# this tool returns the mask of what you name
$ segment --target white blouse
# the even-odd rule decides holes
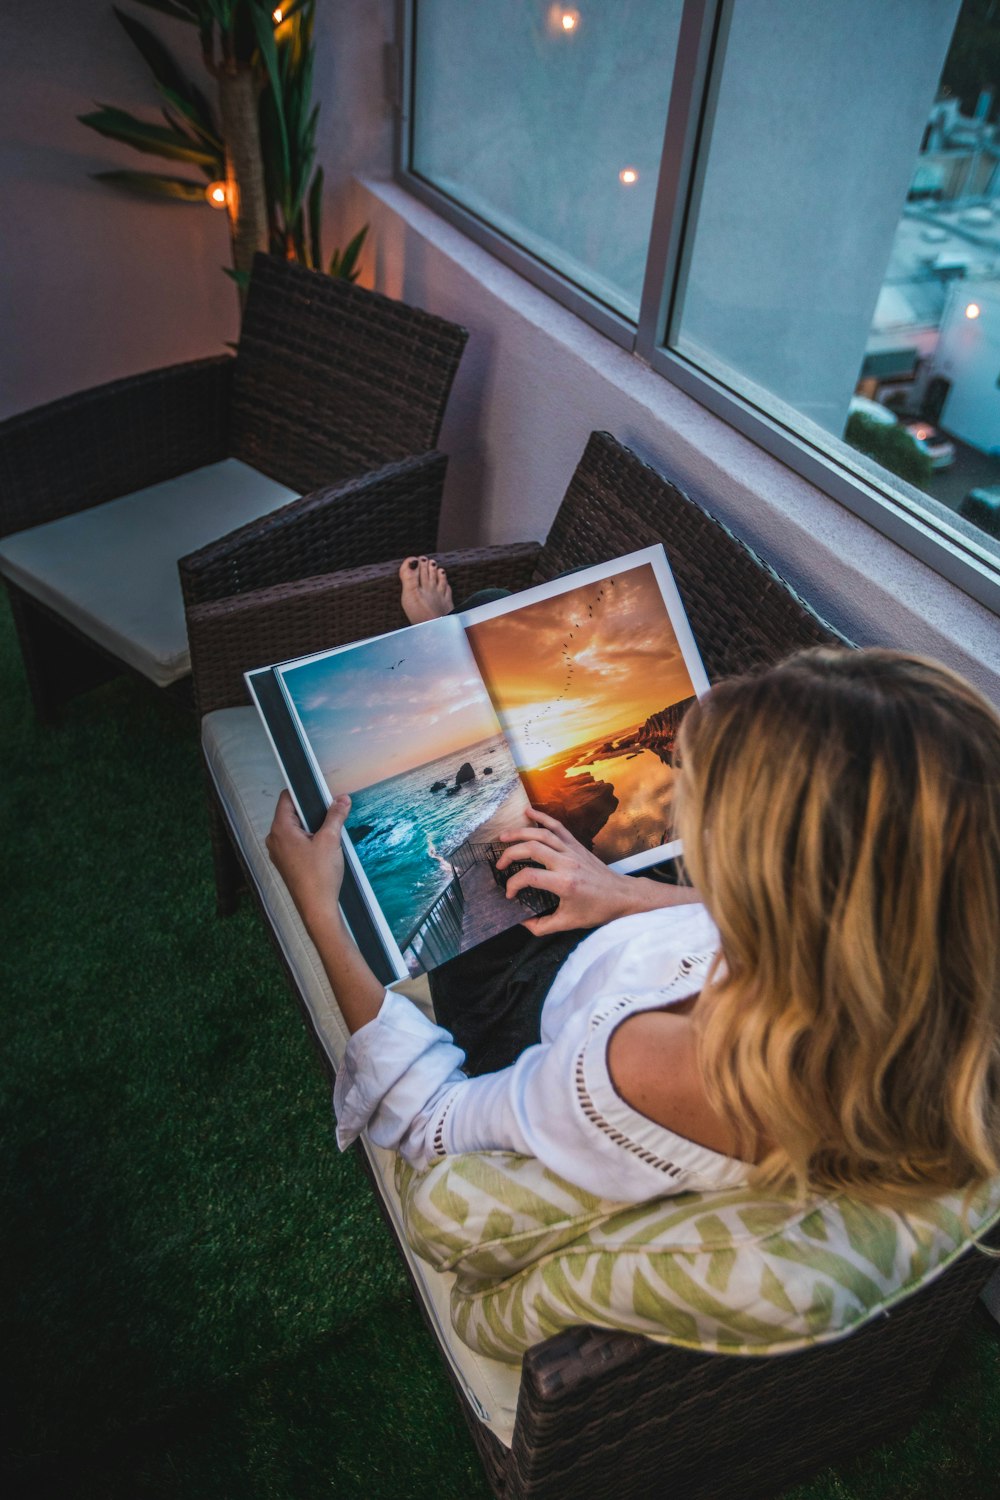
[[[377,1017],[352,1035],[333,1090],[338,1144],[344,1150],[364,1128],[374,1144],[397,1151],[419,1169],[444,1155],[499,1148],[535,1157],[560,1176],[594,1194],[617,1201],[638,1202],[664,1193],[735,1186],[748,1180],[748,1164],[683,1138],[632,1108],[616,1091],[608,1071],[607,1050],[612,1033],[627,1016],[644,1010],[665,1008],[698,993],[718,945],[718,932],[702,905],[690,904],[631,915],[602,926],[579,944],[557,973],[541,1011],[541,1042],[526,1049],[511,1067],[470,1079],[460,1070],[465,1057],[448,1032],[428,1020],[409,1000],[388,990]]]

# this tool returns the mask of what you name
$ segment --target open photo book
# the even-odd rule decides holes
[[[685,710],[709,685],[662,547],[657,546],[559,578],[508,598],[357,643],[245,674],[301,821],[315,833],[335,795],[350,793],[341,906],[359,949],[382,982],[416,976],[557,903],[548,893],[532,888],[508,899],[504,887],[514,867],[496,870],[505,832],[526,826],[529,805],[551,815],[616,872],[634,872],[677,854],[670,832],[675,740]]]

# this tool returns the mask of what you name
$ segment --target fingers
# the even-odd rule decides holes
[[[561,897],[566,889],[567,883],[566,877],[553,870],[529,867],[516,872],[506,884],[505,893],[508,899],[512,899],[525,889],[532,888],[544,890],[554,895]]]
[[[271,828],[265,841],[269,849],[275,837],[286,837],[301,834],[304,830],[289,793],[286,788],[280,793],[273,818]]]
[[[558,835],[563,835],[569,838],[573,838],[566,826],[549,815],[534,807],[529,807],[527,811],[528,816],[544,828]]]
[[[271,852],[277,843],[296,838],[310,838],[299,817],[289,792],[285,789],[280,793],[271,828],[264,842]],[[327,811],[324,821],[317,835],[334,836],[338,841],[351,806],[351,798],[345,794],[335,798]]]
[[[519,842],[511,842],[497,861],[497,869],[504,869],[512,862],[518,860],[535,860],[543,864],[548,868],[552,868],[553,859],[561,852],[557,844],[538,837],[536,830],[524,829],[514,834],[500,835],[504,840],[516,838]]]
[[[333,837],[338,841],[351,806],[351,798],[344,793],[334,798],[327,811],[324,821],[316,836]]]

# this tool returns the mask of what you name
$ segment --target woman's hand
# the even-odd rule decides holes
[[[509,846],[497,862],[499,870],[516,861],[534,861],[544,868],[530,868],[515,873],[507,883],[506,894],[511,898],[525,888],[533,887],[550,892],[559,897],[559,907],[553,914],[526,919],[523,925],[536,935],[601,925],[633,911],[645,909],[645,901],[637,899],[636,881],[612,871],[589,851],[557,820],[535,809],[528,809],[528,815],[533,825],[499,835]]]
[[[559,908],[550,915],[526,919],[522,925],[537,935],[602,925],[625,915],[702,901],[697,889],[613,872],[600,859],[585,848],[559,821],[535,809],[527,810],[533,825],[500,835],[509,846],[496,864],[501,870],[513,861],[532,860],[544,868],[529,868],[512,875],[505,890],[510,898],[529,886],[545,890],[559,897]]]
[[[328,977],[340,1011],[352,1034],[377,1016],[386,991],[357,950],[337,904],[344,873],[342,830],[352,802],[345,794],[334,799],[319,830],[312,836],[302,827],[288,791],[281,792],[266,844],[272,863],[279,872],[303,920]]]
[[[346,795],[335,798],[327,812],[324,822],[315,835],[310,835],[300,821],[289,793],[286,789],[280,795],[266,845],[271,861],[281,876],[310,934],[323,926],[340,920],[338,901],[344,869],[341,835],[352,802]]]

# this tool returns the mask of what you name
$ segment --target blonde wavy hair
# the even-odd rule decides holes
[[[758,676],[722,682],[684,717],[675,822],[685,844],[685,863],[721,932],[722,950],[698,1007],[700,1055],[710,1097],[736,1130],[742,1155],[759,1158],[754,1180],[763,1185],[795,1184],[800,1193],[839,1191],[890,1203],[938,1191],[973,1186],[1000,1173],[1000,716],[969,684],[939,664],[900,652],[822,649],[807,650]]]

